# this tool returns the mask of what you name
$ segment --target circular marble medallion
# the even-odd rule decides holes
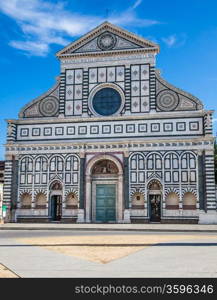
[[[100,36],[99,37],[97,41],[99,48],[103,50],[110,50],[114,48],[116,44],[116,39],[115,35],[112,34],[108,32],[105,33]]]
[[[56,115],[58,111],[59,107],[59,105],[58,100],[54,97],[46,97],[48,98],[44,98],[40,103],[39,107],[40,111],[43,116],[47,116],[47,117]]]
[[[157,107],[161,110],[166,111],[170,111],[174,110],[177,106],[179,101],[178,99],[178,95],[174,92],[170,90],[164,90],[159,93],[157,97]]]

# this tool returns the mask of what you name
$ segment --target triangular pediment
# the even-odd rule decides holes
[[[58,57],[74,55],[78,55],[83,53],[87,53],[115,51],[144,49],[152,51],[159,52],[159,46],[156,44],[141,37],[127,31],[121,28],[107,22],[103,23],[79,39],[72,43],[67,46],[57,53]]]

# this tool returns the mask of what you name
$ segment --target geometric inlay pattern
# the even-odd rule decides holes
[[[110,50],[114,48],[116,44],[116,39],[115,35],[112,34],[108,32],[105,33],[100,36],[99,37],[97,41],[98,45],[99,48],[103,50]]]
[[[179,102],[178,95],[174,92],[170,90],[164,90],[160,92],[157,97],[157,105],[160,110],[166,111],[170,111],[174,110],[177,106]]]
[[[58,111],[59,105],[58,100],[54,97],[48,97],[44,99],[40,102],[40,104],[39,108],[42,115],[46,117],[55,116]]]

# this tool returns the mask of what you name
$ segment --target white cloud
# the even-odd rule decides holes
[[[8,44],[11,46],[18,49],[26,51],[27,53],[31,53],[32,55],[39,56],[46,56],[49,51],[49,47],[48,44],[44,43],[40,42],[42,41],[37,42],[29,41],[12,41]]]
[[[162,41],[169,47],[175,46],[173,45],[177,42],[177,38],[176,35],[170,35],[170,36],[166,38],[162,38]]]
[[[68,11],[64,6],[64,2],[60,3],[52,3],[45,0],[0,0],[0,11],[17,22],[22,31],[22,40],[17,41],[15,40],[10,41],[10,46],[17,48],[33,55],[45,56],[49,52],[51,44],[65,45],[70,42],[71,38],[84,34],[104,21],[106,20],[98,16],[90,15],[84,15]],[[132,7],[129,7],[127,10],[110,15],[109,21],[117,25],[143,27],[151,26],[159,23],[158,21],[138,18],[136,14],[135,9],[141,4],[142,0],[136,0]]]
[[[179,36],[175,34],[173,34],[167,37],[163,37],[162,40],[169,48],[174,47],[179,47],[184,45],[187,39],[186,35],[184,34],[182,34]]]
[[[133,4],[132,8],[134,9],[138,7],[142,2],[142,0],[138,0]]]
[[[144,19],[139,18],[137,17],[135,12],[131,10],[127,10],[119,15],[111,15],[109,19],[107,20],[110,22],[117,25],[139,27],[146,27],[154,25],[159,24],[159,22],[154,20]]]

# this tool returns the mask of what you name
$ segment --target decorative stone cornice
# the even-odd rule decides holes
[[[85,57],[85,56],[81,58],[80,57],[76,57],[73,59],[71,59],[67,57],[61,58],[61,65],[67,65],[82,64],[93,63],[104,62],[108,62],[110,63],[114,61],[127,61],[131,60],[135,62],[137,60],[150,60],[155,61],[155,58],[156,54],[154,53],[133,53],[132,55],[129,53],[122,53],[119,55],[116,54],[115,56],[111,55],[105,55],[97,56]],[[86,69],[87,70],[88,70],[87,66]]]
[[[121,141],[117,142],[114,141],[110,142],[86,142],[88,143],[77,142],[72,144],[71,142],[50,143],[46,143],[41,144],[37,143],[29,144],[25,143],[7,144],[5,145],[6,149],[6,155],[15,155],[28,153],[29,154],[34,154],[45,153],[49,154],[54,153],[81,153],[83,158],[85,153],[96,153],[101,152],[105,153],[116,152],[121,152],[125,153],[133,151],[150,151],[181,150],[186,150],[190,151],[193,150],[196,152],[204,150],[213,152],[214,137],[204,137],[203,139],[199,138],[185,139],[160,139],[156,140],[150,139],[145,141],[140,139],[134,141],[130,140]]]
[[[155,112],[145,113],[142,115],[136,116],[138,115],[119,116],[99,117],[83,118],[79,117],[75,118],[68,117],[60,118],[47,117],[41,118],[15,119],[11,119],[5,120],[9,123],[18,124],[23,124],[21,125],[28,124],[40,124],[45,123],[43,124],[49,123],[47,124],[58,123],[78,123],[83,122],[106,121],[117,121],[144,120],[165,119],[169,118],[173,119],[174,118],[187,118],[189,113],[189,117],[202,117],[208,114],[211,114],[215,111],[211,110],[203,110],[201,111],[188,111],[190,112],[183,111],[159,112]]]
[[[61,61],[63,59],[69,58],[73,59],[78,59],[82,57],[86,58],[91,57],[111,57],[115,55],[116,56],[125,54],[128,55],[136,54],[140,54],[145,53],[143,54],[150,53],[156,53],[158,52],[158,48],[157,47],[153,48],[155,47],[151,48],[144,48],[136,49],[118,50],[112,50],[104,52],[94,52],[86,53],[88,52],[82,53],[75,53],[65,54],[61,56],[60,57]]]

